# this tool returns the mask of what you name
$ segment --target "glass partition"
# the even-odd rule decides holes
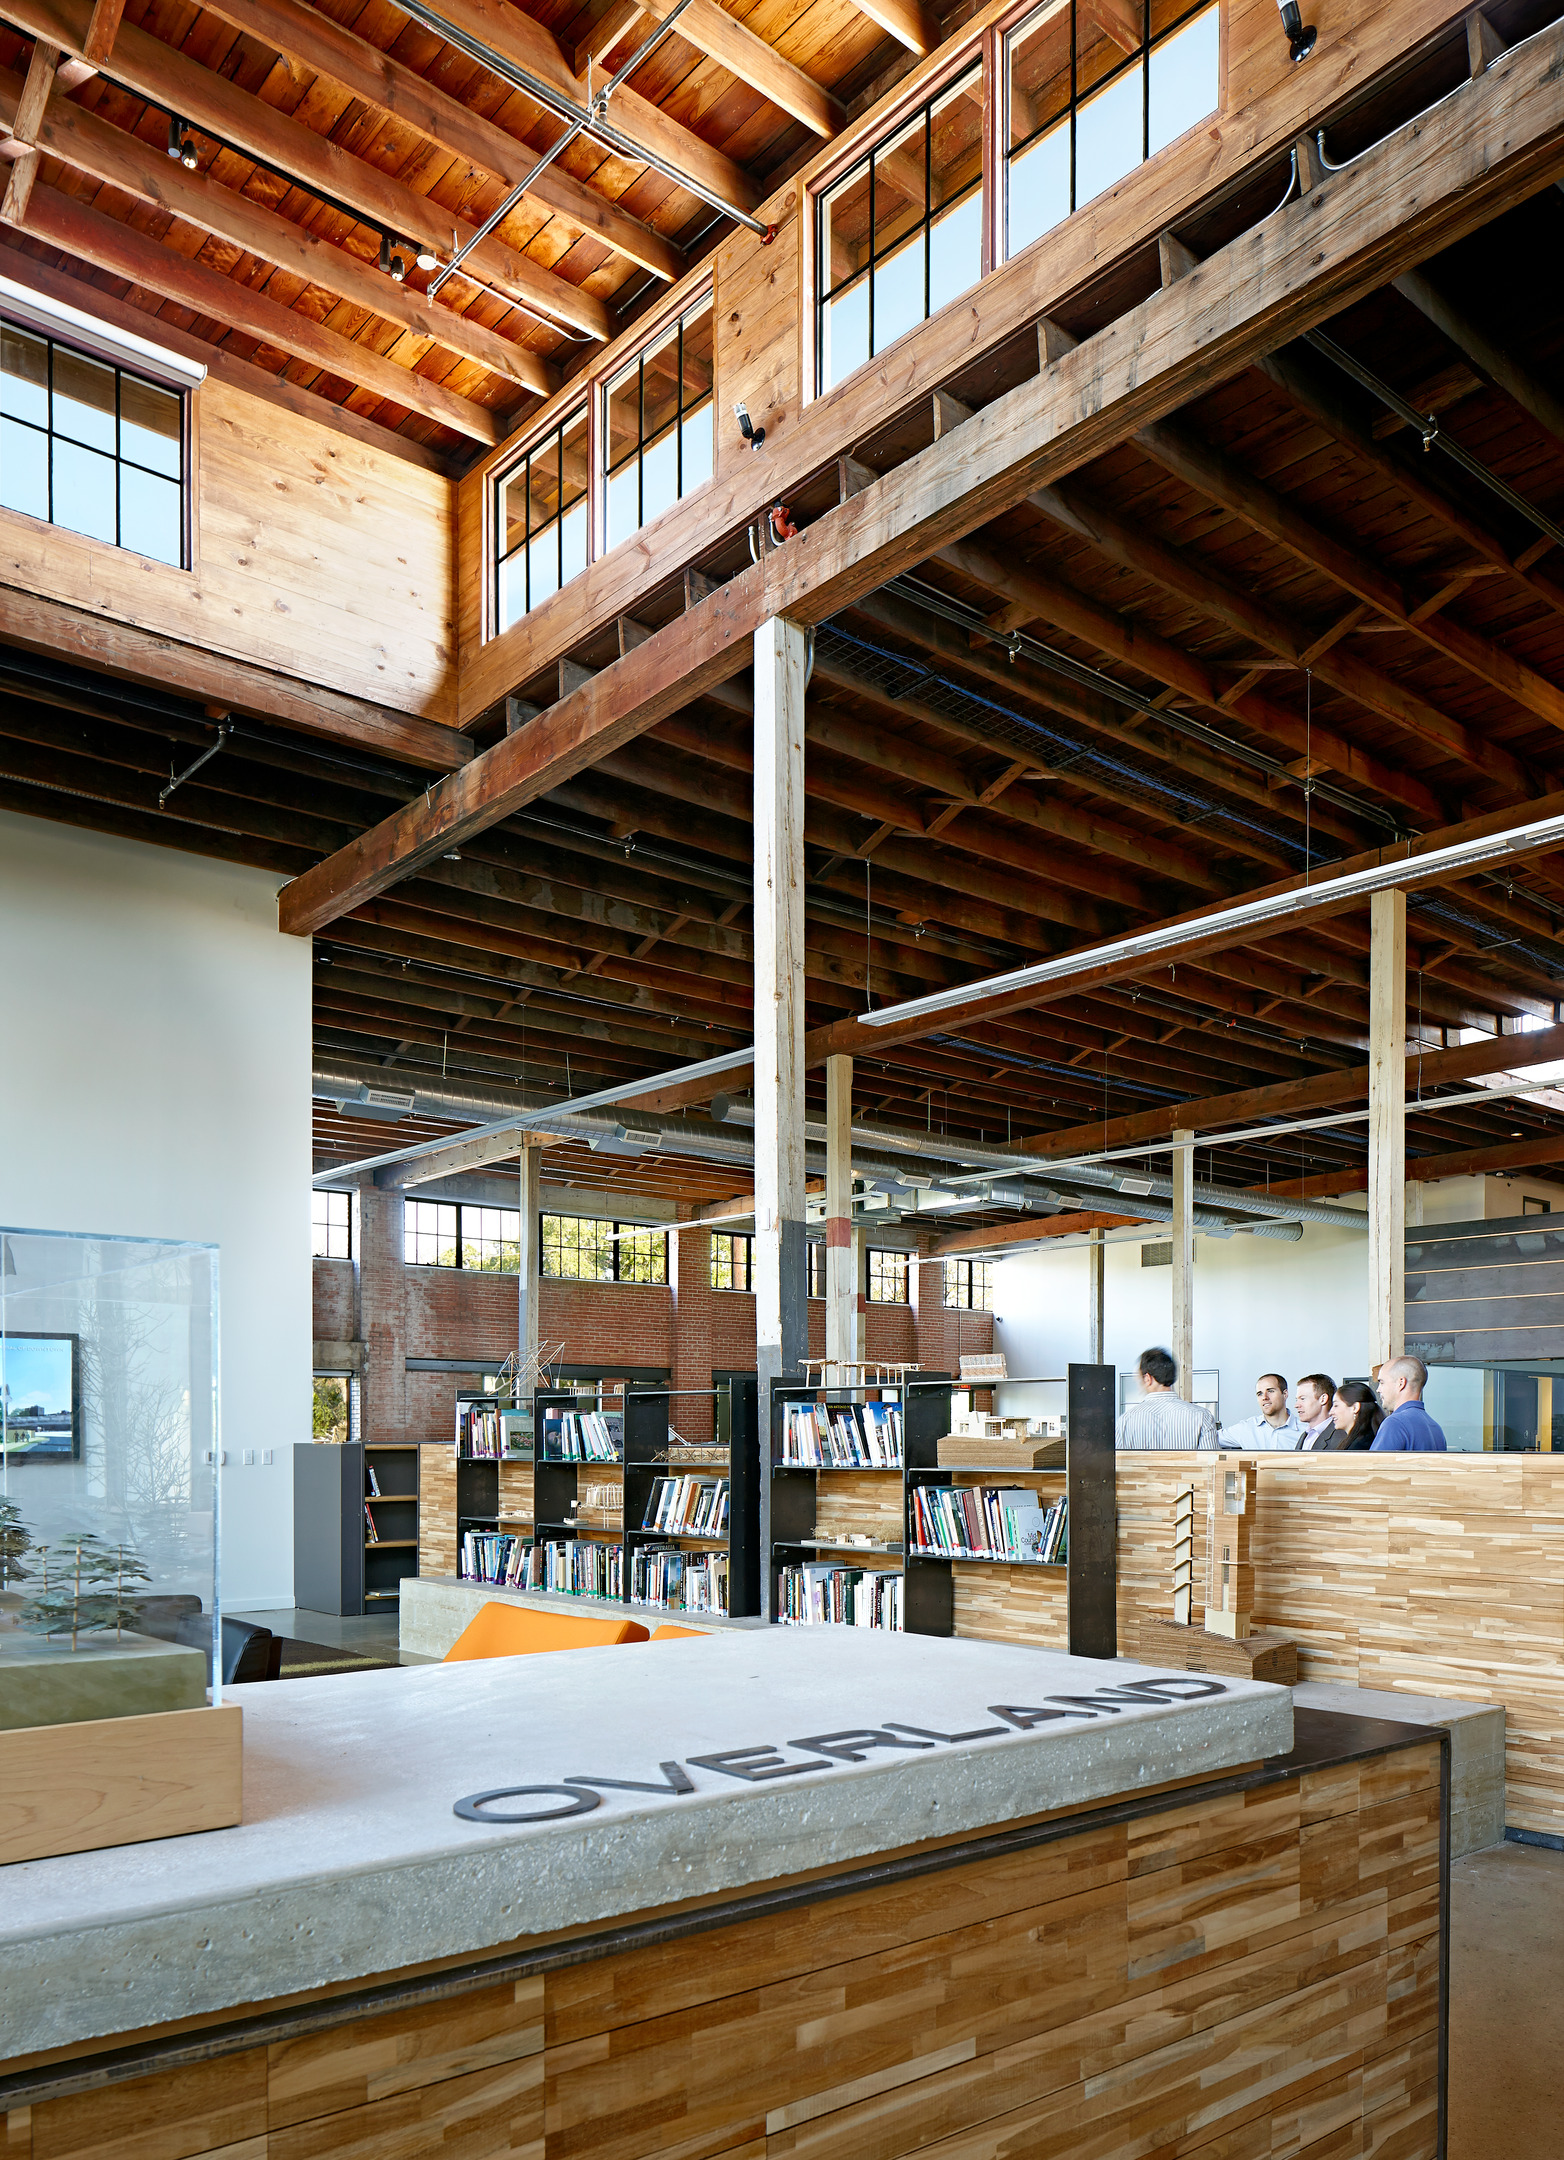
[[[126,1708],[188,1707],[204,1699],[207,1663],[219,1638],[218,1254],[215,1246],[0,1228],[0,1722],[51,1722],[62,1716],[123,1714]],[[3,1692],[7,1671],[42,1663],[46,1704],[51,1673],[81,1696],[85,1669],[118,1660],[97,1708],[7,1718]],[[144,1677],[151,1664],[183,1672],[182,1691],[164,1699]],[[211,1699],[220,1695],[221,1657],[217,1659]]]

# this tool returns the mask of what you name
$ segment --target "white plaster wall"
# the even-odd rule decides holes
[[[1194,1352],[1196,1369],[1218,1371],[1222,1419],[1229,1421],[1253,1414],[1255,1380],[1262,1370],[1280,1370],[1292,1384],[1305,1371],[1323,1370],[1335,1379],[1367,1373],[1367,1236],[1306,1224],[1301,1240],[1290,1243],[1240,1233],[1226,1239],[1197,1235],[1194,1275]],[[1061,1251],[1032,1251],[999,1261],[994,1270],[995,1341],[1013,1375],[1056,1374],[1088,1355],[1088,1255],[1083,1247]],[[1106,1357],[1120,1373],[1132,1370],[1145,1347],[1168,1344],[1171,1332],[1171,1267],[1142,1268],[1139,1244],[1109,1244],[1105,1256]]]
[[[310,1082],[311,944],[276,930],[277,876],[0,811],[0,966],[9,1029],[48,1046],[46,1056],[0,1058],[0,1220],[23,1227],[199,1240],[220,1246],[222,1443],[224,1447],[223,1602],[230,1610],[289,1605],[292,1598],[292,1443],[311,1437]]]

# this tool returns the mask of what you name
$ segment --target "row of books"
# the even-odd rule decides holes
[[[911,1489],[913,1550],[935,1554],[1029,1563],[1062,1561],[1067,1549],[1067,1503],[1063,1498],[1043,1507],[1035,1490],[1020,1488],[919,1485]]]
[[[789,1403],[785,1407],[780,1459],[784,1466],[839,1468],[900,1468],[902,1463],[902,1421],[900,1407],[893,1403],[871,1402],[860,1404],[826,1406],[812,1403]]]
[[[724,1551],[689,1556],[676,1548],[639,1548],[632,1556],[631,1595],[637,1601],[693,1612],[729,1613],[729,1559]]]
[[[726,1533],[729,1517],[730,1486],[726,1478],[684,1476],[662,1477],[655,1479],[645,1510],[642,1528],[655,1533],[718,1537]]]
[[[625,1594],[624,1550],[618,1543],[579,1540],[533,1543],[506,1532],[466,1532],[463,1538],[462,1579],[519,1588],[621,1600]]]
[[[541,1455],[544,1460],[575,1462],[613,1462],[623,1459],[623,1413],[573,1412],[549,1409],[544,1414]]]
[[[455,1452],[460,1458],[497,1459],[502,1451],[502,1445],[498,1404],[474,1404],[459,1402],[456,1407]]]
[[[903,1582],[899,1572],[810,1563],[785,1567],[780,1572],[778,1596],[778,1620],[785,1625],[837,1624],[899,1631],[903,1625]]]

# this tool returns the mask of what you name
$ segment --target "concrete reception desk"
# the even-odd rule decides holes
[[[1442,1734],[1299,1711],[1285,1690],[997,1645],[827,1630],[774,1630],[246,1688],[246,1820],[235,1830],[12,1867],[0,1874],[0,2151],[9,2160],[400,2160],[419,2154],[674,2159],[1145,2150],[1149,2122],[1159,2148],[1273,2151],[1341,2133],[1344,2147],[1433,2156],[1441,2113],[1447,1884]]]

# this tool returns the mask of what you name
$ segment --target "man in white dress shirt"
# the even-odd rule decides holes
[[[1216,1446],[1216,1430],[1209,1411],[1179,1397],[1174,1391],[1177,1378],[1177,1366],[1168,1349],[1156,1347],[1143,1352],[1137,1364],[1142,1399],[1129,1405],[1117,1420],[1116,1445],[1117,1449],[1187,1449]]]
[[[1253,1417],[1221,1428],[1219,1443],[1220,1447],[1245,1451],[1266,1450],[1296,1451],[1303,1437],[1301,1425],[1288,1406],[1288,1384],[1284,1376],[1273,1372],[1260,1375],[1256,1386],[1257,1414]]]

